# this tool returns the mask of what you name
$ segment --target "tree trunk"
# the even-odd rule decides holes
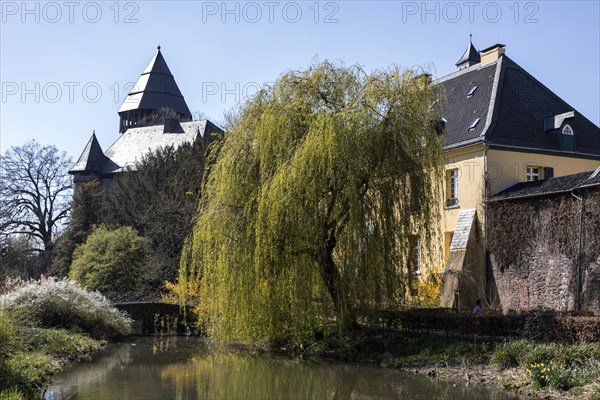
[[[333,253],[336,243],[335,235],[329,235],[320,262],[320,273],[326,287],[334,305],[338,327],[343,333],[351,330],[356,326],[354,316],[352,311],[352,307],[341,288],[341,276],[333,258]]]

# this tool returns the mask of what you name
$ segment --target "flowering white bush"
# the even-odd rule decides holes
[[[0,296],[0,306],[4,311],[8,312],[16,323],[36,327],[53,327],[79,330],[99,339],[109,339],[130,334],[131,328],[131,319],[124,313],[109,304],[108,300],[98,292],[89,292],[83,288],[76,282],[65,279],[43,278],[38,281],[24,282],[5,295]]]

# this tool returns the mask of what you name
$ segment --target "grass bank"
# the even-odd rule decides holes
[[[54,329],[34,328],[14,325],[5,316],[0,318],[0,335],[2,339],[2,348],[0,356],[0,399],[33,399],[41,397],[52,376],[69,364],[89,357],[93,353],[104,347],[106,342],[93,339],[89,337],[62,329]]]
[[[600,400],[600,343],[567,344],[538,342],[522,339],[495,341],[476,339],[463,339],[402,332],[390,330],[364,328],[352,335],[346,336],[331,335],[309,346],[284,346],[277,349],[298,356],[315,358],[326,361],[336,361],[353,362],[401,369],[418,374],[424,374],[434,379],[447,379],[459,385],[480,385],[504,389],[521,396],[549,399],[585,399]]]
[[[128,316],[111,306],[101,294],[89,292],[76,283],[66,280],[42,279],[38,281],[14,281],[14,285],[4,287],[5,294],[0,295],[0,399],[31,399],[40,398],[53,375],[70,363],[85,359],[106,345],[106,340],[112,340],[129,334],[131,330],[131,321]]]

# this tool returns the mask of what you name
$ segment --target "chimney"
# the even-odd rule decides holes
[[[481,58],[481,64],[482,66],[493,62],[499,59],[505,52],[505,45],[501,44],[496,44],[485,49],[481,50],[480,54]]]

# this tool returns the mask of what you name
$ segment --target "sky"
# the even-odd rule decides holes
[[[363,67],[367,71],[387,68],[394,64],[409,68],[426,68],[437,78],[456,71],[455,64],[467,47],[470,33],[476,48],[480,50],[497,43],[506,44],[506,54],[595,124],[600,126],[600,1],[471,1],[442,2],[402,1],[259,1],[253,2],[191,1],[61,1],[52,2],[1,1],[0,50],[0,81],[2,85],[0,108],[0,148],[2,152],[33,139],[44,145],[54,145],[76,160],[94,131],[104,151],[118,138],[118,110],[128,91],[156,52],[158,44],[194,117],[207,118],[218,124],[223,121],[223,114],[249,98],[263,85],[273,82],[285,71],[303,69],[317,61],[330,60]]]

